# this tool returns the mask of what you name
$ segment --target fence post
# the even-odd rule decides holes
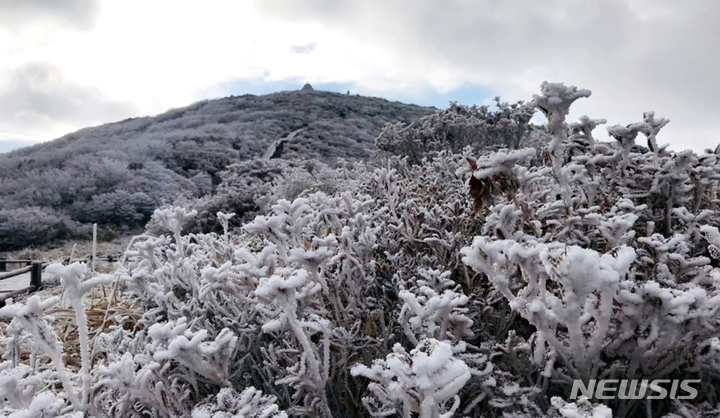
[[[93,235],[92,256],[92,268],[91,270],[94,276],[96,264],[97,250],[97,223],[93,223]]]
[[[31,274],[30,285],[35,286],[35,290],[39,290],[42,285],[42,271],[43,263],[40,261],[33,261],[32,263]]]

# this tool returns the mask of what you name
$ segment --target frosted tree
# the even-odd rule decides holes
[[[486,156],[478,160],[467,158],[471,171],[471,176],[468,182],[470,195],[473,199],[476,211],[483,209],[493,201],[493,194],[504,193],[509,200],[515,200],[515,193],[519,186],[518,178],[520,171],[517,166],[535,156],[536,150],[532,148],[528,148],[509,152],[500,151]]]
[[[694,201],[692,207],[688,209],[694,214],[698,214],[702,211],[716,207],[713,203],[717,201],[717,186],[720,181],[720,173],[716,168],[720,160],[716,154],[712,153],[707,153],[698,157],[698,164],[693,167],[693,171],[691,177],[694,187],[693,197]]]

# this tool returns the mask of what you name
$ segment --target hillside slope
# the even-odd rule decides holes
[[[67,237],[77,232],[84,233],[83,226],[94,222],[131,229],[143,225],[157,206],[174,201],[180,195],[199,196],[209,194],[220,181],[219,173],[231,164],[262,156],[270,151],[270,155],[286,159],[318,159],[329,163],[339,157],[352,160],[366,157],[376,137],[387,123],[408,122],[433,112],[435,108],[427,108],[379,99],[316,91],[284,92],[262,96],[245,95],[200,102],[153,117],[136,118],[81,130],[50,142],[0,155],[0,251]],[[280,141],[293,133],[292,140]]]
[[[407,122],[431,113],[437,109],[387,101],[383,99],[316,91],[278,93],[262,96],[244,95],[200,102],[152,117],[135,118],[81,130],[52,141],[0,155],[0,176],[12,175],[17,169],[23,170],[64,166],[68,159],[75,159],[80,156],[121,157],[118,153],[127,153],[125,157],[142,158],[138,151],[155,148],[163,149],[170,156],[169,167],[192,172],[199,169],[186,162],[193,156],[184,155],[188,151],[212,154],[218,147],[227,152],[228,158],[249,158],[262,155],[269,144],[301,128],[305,128],[284,151],[284,158],[336,158],[361,158],[367,156],[368,148],[387,122]]]

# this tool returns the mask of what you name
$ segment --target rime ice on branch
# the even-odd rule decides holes
[[[385,359],[375,360],[371,367],[359,365],[353,367],[352,374],[356,376],[364,376],[375,381],[368,386],[376,398],[367,397],[362,400],[373,416],[382,416],[401,411],[404,417],[410,417],[412,413],[419,413],[419,418],[452,418],[461,401],[457,395],[471,376],[471,370],[463,361],[455,358],[453,348],[449,343],[432,339],[424,339],[409,353],[399,344],[395,345],[391,354]]]
[[[564,159],[565,144],[567,140],[565,117],[568,115],[570,107],[574,101],[580,98],[585,98],[590,96],[592,92],[583,89],[579,90],[574,86],[567,87],[561,83],[553,83],[543,82],[541,86],[542,95],[534,95],[532,105],[541,110],[548,119],[548,129],[553,136],[552,140],[548,146],[548,150],[553,162],[553,170],[562,190],[566,205],[570,208],[572,194],[566,177],[562,170]]]

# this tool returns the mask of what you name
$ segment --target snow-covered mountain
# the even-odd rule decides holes
[[[262,96],[244,95],[200,102],[152,117],[135,118],[81,130],[52,141],[0,155],[0,251],[72,236],[88,223],[97,222],[115,228],[132,228],[144,225],[155,208],[182,195],[196,197],[208,194],[221,182],[220,173],[231,164],[262,157],[290,160],[315,159],[330,163],[339,158],[353,160],[367,157],[375,138],[387,123],[408,122],[437,110],[381,99],[310,90],[278,93]]]

